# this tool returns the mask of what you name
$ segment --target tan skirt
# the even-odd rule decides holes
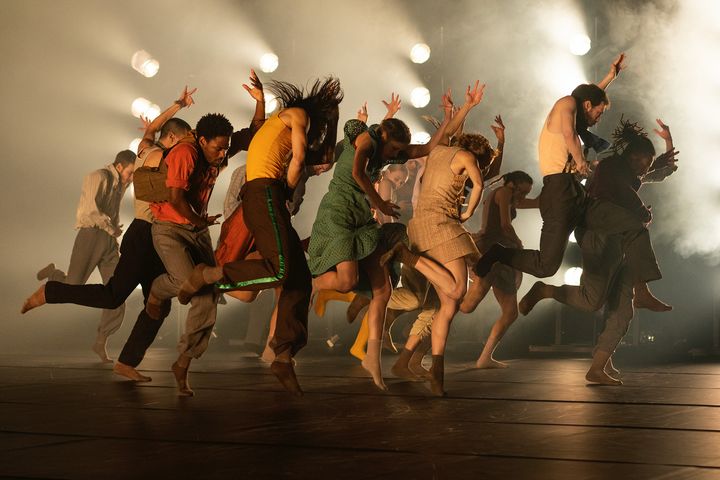
[[[469,263],[476,263],[480,255],[478,250],[469,233],[466,232],[458,236],[442,243],[428,250],[419,253],[442,264],[445,264],[451,261],[459,258],[466,257]]]

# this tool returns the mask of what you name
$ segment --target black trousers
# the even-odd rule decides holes
[[[282,285],[282,291],[278,300],[278,315],[275,334],[270,344],[277,355],[289,349],[293,356],[307,343],[308,312],[312,285],[312,280],[300,239],[291,224],[289,211],[286,206],[286,195],[283,183],[273,179],[256,179],[246,183],[241,192],[244,220],[255,241],[255,246],[262,256],[262,260],[244,260],[226,263],[223,268],[225,278],[216,284],[219,291],[240,290],[255,291]]]
[[[47,303],[70,303],[97,308],[112,309],[122,305],[139,283],[146,302],[153,280],[158,276],[166,272],[162,262],[154,249],[151,230],[152,225],[144,220],[134,219],[125,233],[120,248],[120,259],[111,278],[106,285],[98,284],[73,285],[52,281],[47,282],[45,293]],[[152,344],[163,320],[152,320],[143,310],[139,315],[131,333],[119,357],[120,362],[135,367],[141,362],[147,349]]]
[[[540,211],[543,221],[539,250],[510,250],[509,256],[501,261],[516,269],[539,278],[549,277],[555,274],[561,265],[570,235],[577,226],[583,217],[586,197],[584,188],[573,174],[561,173],[543,177],[543,187],[540,194]]]

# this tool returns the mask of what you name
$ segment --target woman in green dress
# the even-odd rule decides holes
[[[388,267],[380,264],[380,257],[387,249],[389,241],[382,239],[381,231],[371,212],[371,206],[384,214],[397,218],[399,207],[388,200],[383,200],[373,186],[383,168],[387,165],[425,156],[446,137],[447,133],[456,131],[462,123],[469,110],[482,99],[482,89],[477,82],[471,93],[473,101],[467,104],[451,119],[452,103],[448,95],[443,96],[444,121],[426,145],[410,145],[410,131],[402,121],[392,118],[386,119],[378,126],[368,127],[357,119],[346,122],[343,151],[337,162],[328,192],[321,201],[311,235],[308,252],[310,271],[315,276],[313,290],[329,289],[346,292],[356,289],[362,272],[366,277],[373,297],[367,311],[370,329],[366,356],[361,365],[372,375],[374,383],[381,389],[385,389],[380,364],[380,347],[386,306],[392,290]],[[413,267],[440,287],[444,285],[450,290],[454,282],[452,275],[441,265],[413,254],[405,248],[399,252],[399,260]]]

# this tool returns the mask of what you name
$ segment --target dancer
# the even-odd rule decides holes
[[[222,267],[197,266],[191,278],[183,285],[181,301],[208,284],[216,283],[219,291],[240,290],[260,290],[277,286],[283,286],[278,302],[277,326],[271,343],[276,356],[271,366],[271,370],[287,390],[296,395],[303,395],[292,365],[292,359],[307,342],[307,318],[311,289],[311,279],[300,240],[290,222],[290,213],[286,206],[286,186],[292,190],[297,186],[305,163],[312,164],[332,163],[337,129],[338,106],[343,96],[338,79],[330,77],[323,81],[317,80],[306,96],[302,89],[287,83],[275,81],[269,87],[282,103],[282,109],[267,120],[250,145],[247,164],[247,181],[241,193],[244,220],[255,241],[255,246],[263,258],[259,260],[248,259],[227,263]]]
[[[474,268],[479,277],[485,277],[494,263],[499,261],[516,269],[540,278],[554,275],[560,266],[569,238],[582,216],[585,200],[585,191],[576,175],[588,176],[588,164],[581,148],[580,137],[587,132],[587,128],[597,123],[610,103],[605,90],[624,68],[625,55],[621,53],[612,63],[608,73],[600,83],[579,85],[571,94],[560,99],[555,103],[547,117],[540,135],[538,150],[540,171],[543,176],[543,185],[540,195],[540,211],[543,221],[539,250],[528,250],[512,249],[498,245],[491,247]]]
[[[420,192],[414,216],[409,223],[409,235],[412,249],[440,264],[452,274],[452,287],[449,291],[436,284],[431,277],[427,279],[436,287],[440,305],[433,319],[431,336],[433,361],[431,369],[431,390],[436,395],[444,395],[444,353],[449,327],[467,288],[467,261],[477,261],[479,254],[470,235],[461,224],[471,218],[480,202],[483,186],[482,170],[492,163],[495,152],[485,137],[474,134],[463,134],[453,139],[452,146],[440,145],[432,150],[427,159]],[[472,91],[468,88],[465,104],[457,116],[481,102],[482,90]],[[465,183],[469,178],[473,185],[465,210],[461,212],[461,204],[464,197]],[[415,346],[410,341],[403,351],[403,356],[409,359]]]
[[[78,232],[75,239],[67,273],[56,268],[52,262],[37,273],[37,279],[41,281],[47,278],[49,287],[43,284],[24,304],[20,313],[25,313],[31,309],[46,303],[62,303],[62,286],[60,282],[72,285],[83,285],[97,267],[103,281],[107,283],[112,276],[119,259],[117,238],[122,234],[122,227],[119,223],[119,211],[121,201],[127,187],[132,182],[136,156],[131,150],[124,150],[117,154],[113,163],[101,169],[93,171],[84,178],[80,199],[76,214],[76,228]],[[112,362],[107,353],[106,346],[108,337],[119,329],[123,320],[125,307],[124,299],[111,309],[105,309],[102,313],[95,341],[92,348],[102,362]]]
[[[382,242],[379,228],[372,216],[370,205],[384,214],[397,218],[396,205],[381,198],[375,190],[372,183],[386,164],[403,163],[409,159],[423,157],[442,140],[446,128],[456,129],[471,107],[470,105],[451,122],[452,103],[444,96],[443,101],[445,116],[442,126],[426,145],[410,145],[410,132],[403,122],[393,118],[383,120],[380,126],[368,129],[362,122],[350,121],[345,128],[346,138],[344,150],[336,166],[329,190],[321,202],[311,236],[309,250],[311,270],[316,277],[313,283],[314,289],[334,289],[345,293],[357,287],[360,271],[367,276],[372,294],[372,299],[368,307],[369,323],[369,336],[367,353],[361,365],[371,374],[376,387],[386,390],[382,377],[380,359],[380,346],[385,309],[391,293],[391,285],[388,268],[379,262],[385,246],[378,248]],[[402,262],[415,267],[425,275],[434,277],[449,289],[453,278],[447,271],[426,259],[422,259],[406,250],[399,251]],[[353,129],[362,131],[352,142],[350,133]],[[482,89],[476,84],[474,94],[482,96]]]
[[[586,377],[589,382],[616,385],[623,383],[612,375],[615,371],[610,359],[617,345],[625,334],[633,315],[633,289],[637,295],[638,285],[662,278],[651,244],[647,227],[653,218],[650,209],[644,205],[637,193],[641,185],[641,178],[646,175],[651,166],[674,165],[676,154],[668,126],[658,119],[661,130],[655,130],[666,142],[667,151],[653,162],[654,147],[643,130],[633,123],[624,120],[614,133],[614,155],[601,161],[589,187],[590,204],[585,215],[585,227],[578,230],[578,241],[583,255],[583,272],[579,286],[564,285],[557,287],[538,281],[519,304],[521,313],[528,314],[539,300],[547,298],[588,311],[595,311],[607,304],[609,317],[593,355],[593,363]],[[636,308],[643,307],[635,303]]]
[[[512,248],[522,248],[522,243],[512,225],[517,209],[530,208],[539,208],[539,199],[526,199],[532,188],[533,179],[524,171],[515,171],[503,175],[500,179],[503,185],[492,191],[484,201],[483,212],[483,225],[481,231],[473,236],[480,254],[484,254],[492,244],[498,244]],[[506,368],[507,364],[494,359],[493,354],[503,336],[518,316],[517,299],[517,291],[522,280],[522,273],[504,264],[495,264],[487,277],[480,278],[471,273],[470,275],[472,282],[459,308],[462,313],[472,313],[491,289],[501,309],[501,315],[494,323],[484,347],[476,363],[476,368]]]

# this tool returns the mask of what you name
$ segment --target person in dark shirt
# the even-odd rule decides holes
[[[595,311],[607,305],[608,320],[593,355],[593,364],[585,377],[590,382],[615,385],[623,383],[613,376],[618,373],[612,364],[611,357],[617,345],[625,334],[633,315],[633,308],[646,308],[656,311],[669,311],[671,307],[658,300],[648,291],[647,282],[660,279],[661,275],[652,247],[647,226],[652,220],[651,208],[644,205],[637,193],[645,178],[663,165],[674,167],[667,172],[674,171],[675,152],[668,127],[658,120],[662,130],[656,132],[666,140],[667,151],[653,162],[654,148],[652,143],[637,125],[624,121],[615,133],[615,155],[600,162],[588,188],[590,202],[585,215],[585,225],[575,231],[583,256],[583,272],[579,286],[564,285],[557,287],[537,282],[520,302],[519,309],[526,316],[539,300],[549,298],[588,311]]]

